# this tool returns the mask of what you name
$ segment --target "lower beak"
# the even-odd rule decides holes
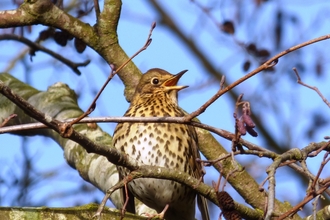
[[[178,86],[177,84],[179,80],[183,75],[183,74],[187,72],[189,70],[184,70],[180,72],[164,82],[162,85],[166,88],[164,89],[168,91],[172,90],[176,90],[178,91],[180,90],[189,87],[187,86]]]

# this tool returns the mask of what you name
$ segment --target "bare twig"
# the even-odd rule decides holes
[[[235,169],[231,171],[226,175],[225,182],[223,184],[222,191],[224,191],[224,187],[225,187],[230,176],[231,176],[235,173],[237,172],[241,172],[245,170],[245,169],[243,166],[242,168],[236,167]]]
[[[257,68],[251,72],[242,77],[231,84],[224,88],[219,90],[216,94],[201,107],[197,110],[186,116],[185,115],[185,120],[189,121],[190,120],[196,117],[205,111],[208,106],[210,105],[220,97],[227,92],[248,79],[260,72],[267,69],[274,67],[278,62],[279,58],[283,57],[283,56],[301,48],[314,43],[321,41],[326,40],[330,38],[330,35],[325,35],[305,42],[294,46],[290,48],[279,53],[268,60]],[[330,108],[330,104],[326,101],[327,104]],[[313,90],[317,91],[319,90],[316,90],[312,87]]]
[[[268,176],[260,183],[259,187],[259,191],[264,191],[264,186],[265,184],[269,178],[269,176]]]
[[[216,94],[211,97],[208,101],[195,111],[190,114],[189,114],[185,116],[185,121],[189,121],[194,118],[203,113],[206,109],[208,107],[218,99],[223,93],[223,89],[225,81],[225,77],[223,75],[220,84],[220,88]]]
[[[276,181],[275,174],[277,169],[282,162],[287,160],[292,159],[292,155],[300,155],[301,159],[305,159],[303,154],[299,149],[295,148],[294,149],[290,149],[290,150],[277,157],[272,164],[268,167],[266,171],[268,175],[268,179],[269,183],[268,188],[267,210],[265,213],[265,220],[269,220],[273,217],[275,205],[275,191]]]
[[[325,143],[324,143],[323,147],[322,147],[315,151],[308,154],[309,157],[315,157],[316,156],[322,151],[330,145],[330,141],[329,141]]]
[[[277,157],[271,165],[267,169],[269,185],[268,187],[269,195],[268,193],[267,209],[265,219],[271,219],[274,213],[275,190],[276,181],[275,180],[275,174],[276,170],[282,162],[289,160],[295,159],[300,160],[305,160],[308,155],[308,153],[313,151],[317,149],[313,149],[313,144],[300,150],[296,148],[290,150]],[[289,215],[296,212],[305,204],[316,196],[326,191],[330,184],[329,182],[325,182],[320,186],[320,190],[314,191],[316,190],[311,190],[304,200],[300,203],[300,207],[298,205],[291,210],[284,214],[281,219],[283,219]],[[309,175],[308,177],[316,181],[317,181],[318,177],[312,178]],[[324,147],[323,142],[318,148]],[[329,161],[324,159],[324,164]],[[291,156],[296,155],[293,157]]]
[[[317,212],[318,202],[321,196],[319,194],[318,197],[317,195],[312,203],[313,207],[313,213],[312,216],[313,214],[313,219],[318,219],[316,218]]]
[[[94,0],[94,5],[96,17],[96,21],[98,24],[100,13],[101,13],[100,10],[99,4],[98,0]]]
[[[324,97],[317,87],[308,85],[301,81],[301,79],[297,69],[295,68],[293,68],[293,70],[295,73],[297,77],[297,83],[302,85],[310,89],[316,91],[314,92],[318,92],[317,93],[330,109],[330,104],[328,100]]]
[[[315,187],[318,181],[322,171],[323,171],[324,167],[330,160],[330,158],[326,158],[329,156],[329,152],[326,152],[323,158],[323,160],[321,164],[317,174],[314,180],[313,181],[312,186],[311,184],[311,189],[314,191],[316,188]]]
[[[197,1],[193,0],[189,0],[192,2],[202,11],[205,13],[214,24],[216,27],[223,31],[223,27],[222,26],[216,19],[211,12],[211,8],[204,7],[202,4]]]
[[[329,182],[323,186],[323,187],[316,191],[307,195],[304,199],[303,201],[302,201],[294,207],[288,211],[277,218],[279,220],[285,219],[289,216],[291,216],[296,213],[306,204],[312,200],[312,199],[321,194],[329,187],[330,187],[330,182]]]
[[[27,45],[32,49],[36,51],[42,51],[47,54],[48,54],[56,59],[60,61],[72,69],[76,74],[80,75],[81,73],[78,67],[85,66],[87,66],[90,62],[90,60],[86,60],[85,62],[79,63],[73,63],[73,62],[58,54],[46,48],[41,45],[21,36],[16,35],[12,34],[2,34],[4,35],[0,35],[0,40],[15,40],[23,43]]]
[[[204,166],[210,166],[216,163],[221,161],[222,160],[226,159],[232,156],[232,155],[233,154],[229,153],[225,155],[213,160],[197,160],[200,162],[204,164]],[[238,152],[234,152],[235,155],[240,154],[240,152],[236,151]]]
[[[201,128],[207,130],[216,134],[230,141],[234,138],[234,134],[230,132],[205,124],[193,121],[189,122],[184,121],[184,117],[89,117],[81,120],[79,123],[107,123],[112,122],[119,123],[128,122],[132,123],[134,122],[138,123],[145,122],[158,122],[175,123],[186,124]],[[248,154],[249,152],[258,156],[267,156],[270,158],[274,158],[278,156],[278,154],[247,141],[243,139],[240,139],[240,143],[249,149],[251,151],[238,152],[241,154]],[[5,127],[0,128],[0,134],[28,130],[50,128],[42,123],[29,123],[31,124],[17,125]],[[309,146],[309,149],[306,149],[305,152],[310,152],[314,151],[318,149],[322,146],[324,146],[324,143],[316,144],[318,143],[313,143]],[[62,123],[71,123],[74,119],[68,119]],[[324,149],[330,150],[329,145]],[[230,157],[229,153],[228,155],[223,156],[226,157]],[[210,162],[209,160],[204,162]]]
[[[112,70],[110,75],[109,76],[106,81],[98,92],[91,104],[88,108],[84,113],[74,120],[67,124],[68,126],[72,126],[72,125],[77,123],[87,116],[94,110],[96,106],[96,102],[101,94],[104,90],[107,85],[117,72],[116,70],[115,72],[113,66],[111,66]]]
[[[4,126],[13,118],[17,117],[17,114],[11,114],[10,116],[5,119],[4,120],[0,125],[0,128]]]
[[[112,194],[112,193],[121,188],[125,186],[126,188],[127,183],[134,179],[131,178],[125,177],[123,179],[109,189],[108,189],[99,206],[96,213],[95,213],[93,217],[98,217],[96,218],[101,219],[101,214],[104,209],[105,205],[107,201],[110,197]],[[124,205],[125,207],[125,204]]]

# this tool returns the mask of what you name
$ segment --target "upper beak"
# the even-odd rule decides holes
[[[179,80],[184,73],[188,71],[189,70],[184,70],[180,72],[164,82],[162,85],[164,86],[167,91],[172,90],[178,90],[178,91],[182,89],[189,87],[187,86],[178,86],[177,84]]]

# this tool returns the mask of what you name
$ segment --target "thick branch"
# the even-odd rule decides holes
[[[92,154],[88,154],[84,149],[74,142],[67,139],[63,138],[57,133],[49,129],[40,129],[36,131],[25,131],[19,134],[26,135],[44,135],[51,138],[61,146],[64,152],[65,158],[72,167],[78,170],[83,179],[90,182],[104,192],[118,182],[118,176],[116,167],[108,162],[106,158]],[[54,118],[61,121],[70,118],[79,116],[82,112],[77,105],[76,96],[65,84],[58,83],[49,87],[47,91],[43,92],[38,91],[14,78],[8,74],[0,74],[0,80],[13,89],[15,93],[26,100],[37,109],[42,112],[41,118]],[[29,117],[19,108],[2,95],[0,95],[0,120],[3,120],[13,113],[15,113],[19,116],[11,120],[8,125],[15,124],[22,124],[36,122]],[[94,124],[86,124],[82,125],[77,125],[73,128],[81,133],[86,135],[89,139],[102,146],[111,146],[111,137],[97,126],[91,126]],[[122,206],[121,195],[118,193],[114,193],[111,199],[117,208]]]
[[[93,29],[90,25],[83,22],[66,13],[54,5],[51,1],[47,0],[40,0],[35,2],[31,1],[26,1],[16,10],[0,11],[0,28],[16,27],[32,25],[41,24],[61,29],[66,31],[72,35],[80,38],[85,42],[92,43],[96,44],[97,39]]]
[[[96,49],[99,53],[109,64],[113,64],[115,67],[115,69],[129,59],[129,56],[123,51],[118,42],[117,27],[121,9],[121,4],[122,4],[120,0],[105,0],[103,10],[99,17],[99,23],[96,25],[97,31],[100,37],[99,43],[103,47]],[[129,62],[122,70],[118,72],[119,77],[123,82],[125,86],[125,94],[126,100],[130,102],[134,92],[136,86],[141,76],[140,70],[135,66],[133,62]]]
[[[40,24],[57,28],[64,30],[71,35],[80,39],[94,50],[110,64],[114,64],[117,68],[129,58],[119,45],[118,43],[117,26],[121,8],[121,0],[108,0],[104,2],[104,8],[99,18],[99,23],[93,27],[70,15],[57,7],[49,0],[40,0],[38,1],[26,1],[16,10],[0,11],[0,28],[16,27],[21,26],[26,26]],[[123,70],[118,73],[119,76],[125,84],[125,95],[127,100],[130,101],[141,74],[137,67],[131,61]]]
[[[0,207],[0,219],[12,220],[25,219],[42,220],[46,219],[59,220],[67,219],[74,220],[88,219],[92,219],[92,217],[96,211],[98,206],[97,204],[89,204],[87,205],[74,207],[64,208],[59,208],[37,207],[34,208],[30,207],[26,208],[22,207],[16,208],[18,207]],[[107,219],[120,220],[121,216],[118,210],[110,209],[106,208],[102,214],[102,219]],[[125,215],[125,219],[130,220],[138,220],[145,219],[138,216],[136,216],[128,213]]]

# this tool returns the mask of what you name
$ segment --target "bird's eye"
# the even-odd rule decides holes
[[[157,85],[159,83],[159,79],[155,77],[151,79],[151,83],[154,85]]]

